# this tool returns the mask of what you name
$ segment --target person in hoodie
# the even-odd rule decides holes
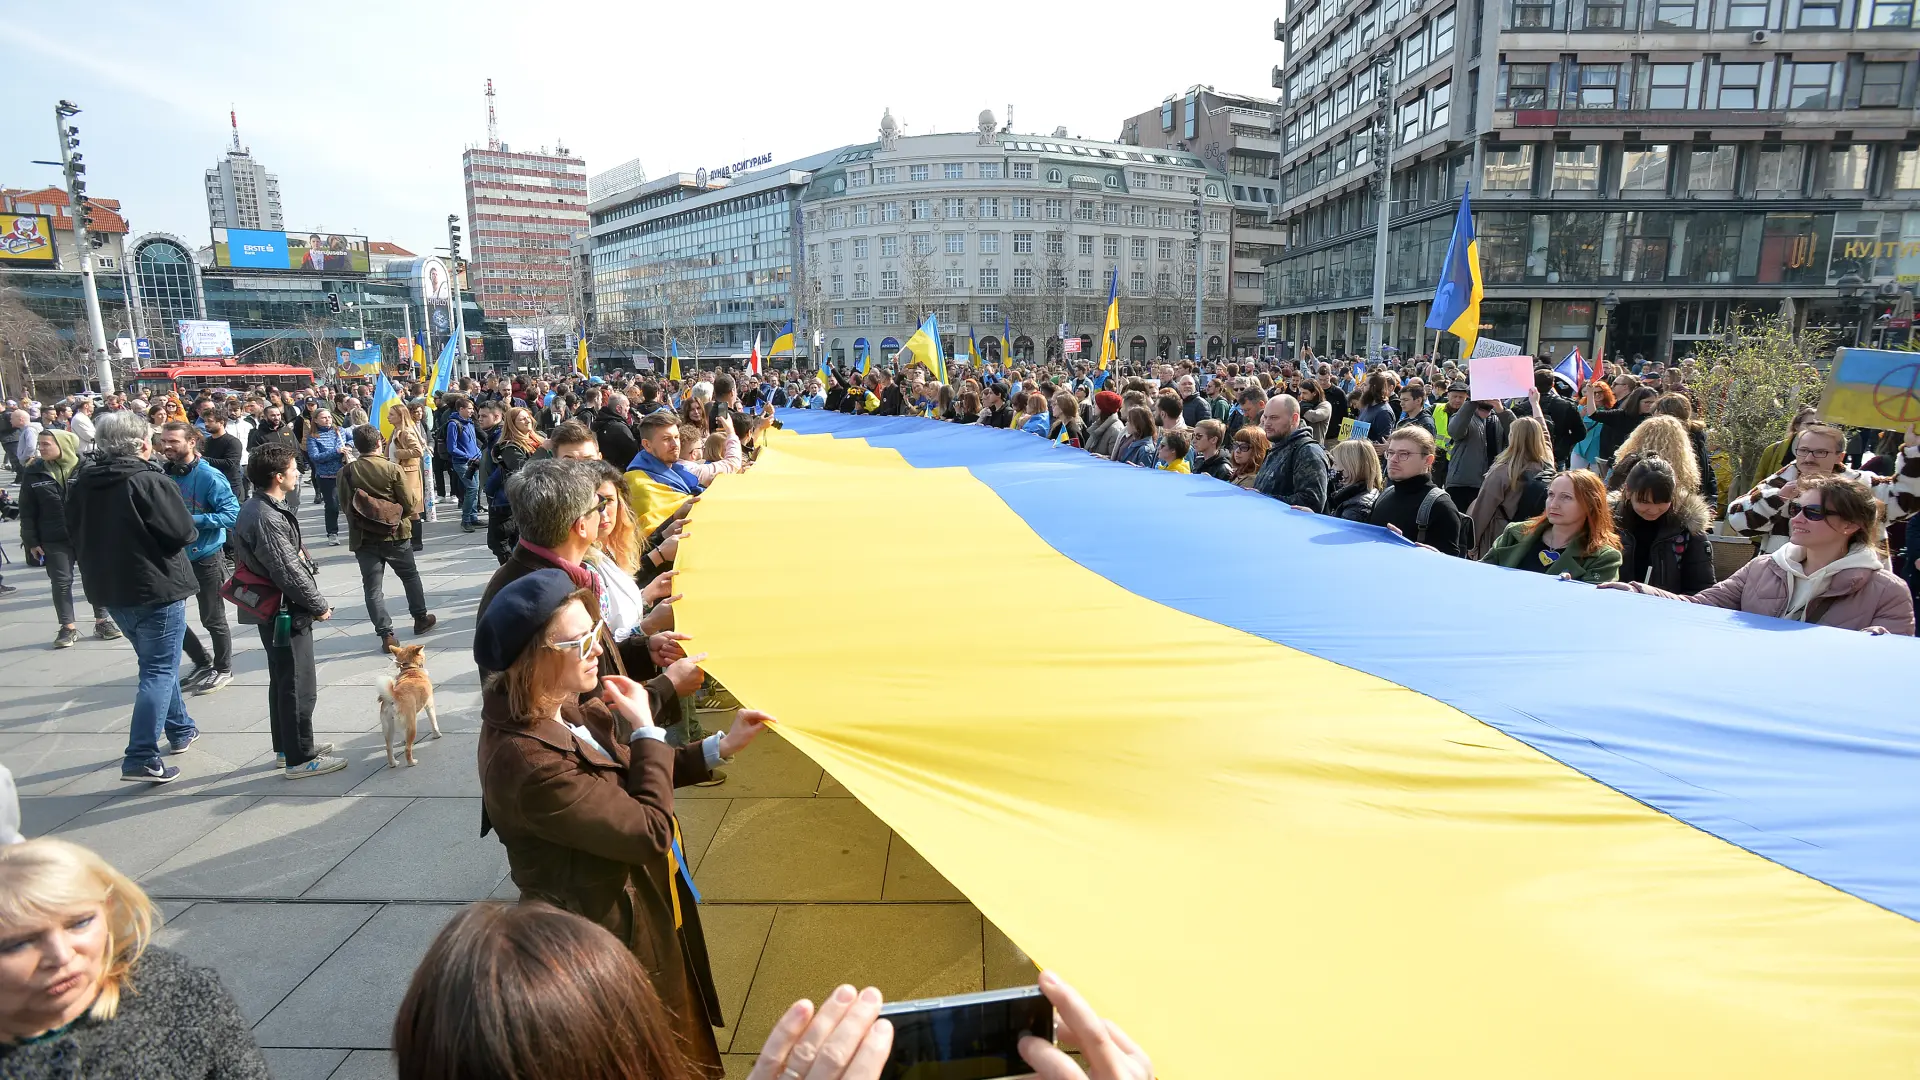
[[[1870,633],[1914,635],[1914,602],[1908,586],[1887,569],[1879,536],[1882,505],[1868,485],[1850,476],[1824,474],[1805,477],[1789,505],[1790,541],[1773,552],[1757,556],[1734,575],[1694,595],[1682,595],[1637,581],[1617,582],[1602,586],[1801,622]]]
[[[338,473],[349,457],[350,442],[345,431],[335,424],[331,411],[319,406],[313,411],[311,429],[305,440],[306,457],[312,469],[315,487],[322,500],[326,537],[329,544],[339,546],[339,503],[337,489]]]
[[[71,648],[78,640],[72,593],[74,574],[74,552],[65,519],[65,509],[71,477],[80,464],[76,434],[67,431],[47,430],[39,435],[36,458],[23,466],[21,477],[20,543],[23,549],[45,567],[51,585],[58,626],[53,649]],[[122,636],[103,607],[94,604],[95,635],[105,640]]]
[[[200,733],[186,709],[177,675],[185,630],[185,600],[198,592],[198,583],[186,551],[200,536],[176,485],[150,460],[152,428],[145,416],[126,410],[96,420],[96,454],[76,470],[65,508],[67,525],[89,602],[104,607],[135,648],[139,666],[129,742],[123,756],[121,779],[133,782],[166,783],[179,777],[179,768],[164,764],[160,744],[164,735],[169,753],[184,753]]]
[[[1126,429],[1120,415],[1123,403],[1121,395],[1111,390],[1101,390],[1094,395],[1093,400],[1098,417],[1088,428],[1084,445],[1088,452],[1097,457],[1112,459],[1126,436]]]
[[[183,681],[182,689],[201,695],[217,692],[231,682],[231,636],[221,590],[231,571],[224,554],[227,532],[237,520],[241,506],[226,477],[201,454],[202,434],[191,424],[170,421],[160,432],[160,450],[166,461],[165,470],[175,481],[199,534],[186,552],[198,584],[199,618],[213,645],[211,655],[190,628],[183,635],[183,648],[195,667]]]
[[[1659,455],[1647,454],[1638,458],[1613,501],[1612,510],[1620,542],[1622,561],[1619,580],[1644,582],[1671,594],[1694,595],[1714,585],[1714,572],[1706,530],[1711,519],[1706,498],[1682,487],[1672,464]]]

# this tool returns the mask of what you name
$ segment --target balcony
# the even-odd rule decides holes
[[[1271,155],[1277,157],[1283,152],[1280,138],[1276,135],[1258,135],[1239,132],[1234,132],[1232,138],[1232,149],[1239,151]]]
[[[1779,128],[1785,125],[1788,115],[1785,111],[1762,110],[1677,110],[1539,109],[1539,110],[1495,111],[1494,127],[1620,127],[1645,128],[1753,127]]]

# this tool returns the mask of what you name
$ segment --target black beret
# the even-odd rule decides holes
[[[537,570],[510,583],[496,593],[476,628],[473,641],[473,655],[478,666],[486,671],[505,671],[517,660],[551,617],[578,588],[565,571],[555,568]]]

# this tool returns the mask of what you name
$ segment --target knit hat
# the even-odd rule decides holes
[[[508,584],[496,593],[476,628],[473,641],[473,655],[478,666],[486,671],[505,671],[515,663],[552,616],[577,589],[573,579],[563,570],[551,568],[535,571]]]
[[[1124,403],[1121,395],[1112,391],[1102,390],[1095,395],[1094,400],[1096,407],[1101,415],[1110,415],[1118,412]]]

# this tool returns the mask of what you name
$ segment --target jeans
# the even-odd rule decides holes
[[[303,764],[315,757],[312,718],[317,698],[317,687],[311,627],[294,629],[286,646],[275,646],[272,626],[269,622],[258,627],[267,658],[269,675],[268,700],[273,752],[284,755],[289,768]]]
[[[447,497],[448,491],[448,480],[451,470],[451,462],[444,452],[443,448],[438,448],[431,455],[432,470],[436,497],[441,498]]]
[[[191,562],[198,582],[197,600],[199,619],[211,640],[213,649],[211,657],[191,628],[186,628],[183,637],[183,650],[196,666],[211,666],[221,672],[230,672],[232,651],[231,634],[225,611],[225,601],[219,593],[230,573],[223,551],[216,551],[205,558]]]
[[[424,528],[427,518],[423,515],[413,518],[412,523],[410,546],[412,551],[419,552],[424,550]]]
[[[180,741],[198,732],[187,712],[178,683],[178,665],[185,628],[185,600],[169,604],[110,608],[110,615],[132,645],[138,658],[139,676],[134,704],[130,738],[123,761],[123,771],[142,769],[160,762],[159,742],[163,734],[170,741]]]
[[[316,475],[314,481],[324,508],[325,532],[328,538],[338,537],[339,529],[339,506],[337,494],[337,477],[320,477]]]
[[[56,615],[61,628],[74,627],[75,615],[72,588],[74,578],[75,562],[74,554],[70,546],[63,544],[42,544],[45,567],[51,584]],[[94,616],[96,620],[108,618],[106,611],[97,605],[93,605]]]
[[[476,474],[470,474],[464,463],[455,462],[449,472],[460,506],[461,520],[464,525],[478,525],[477,499],[479,486]]]
[[[355,554],[360,570],[366,609],[378,636],[385,636],[392,631],[392,623],[384,601],[384,575],[386,567],[391,566],[402,583],[407,599],[409,612],[417,621],[428,613],[424,591],[411,549],[405,541],[382,541],[364,539]]]

